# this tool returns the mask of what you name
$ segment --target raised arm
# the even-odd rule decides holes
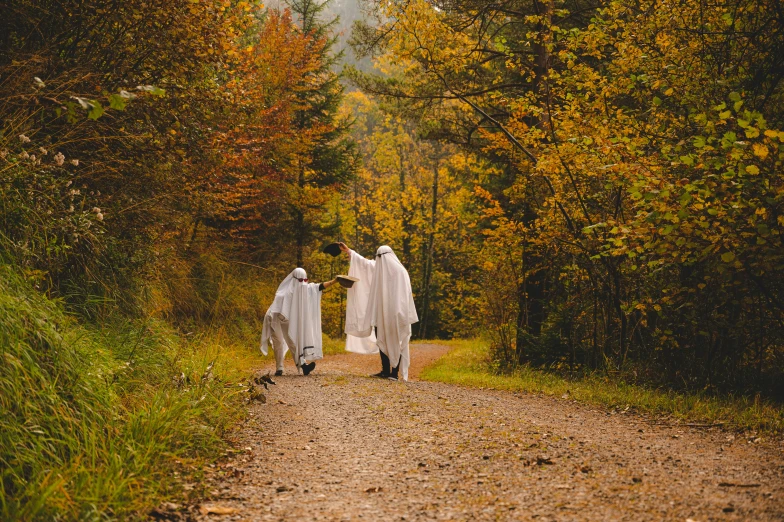
[[[370,267],[372,270],[375,266],[375,260],[369,260],[363,257],[355,251],[351,249],[344,243],[340,242],[339,246],[342,252],[346,253],[352,265],[356,263],[364,267]],[[348,274],[351,275],[351,272]]]

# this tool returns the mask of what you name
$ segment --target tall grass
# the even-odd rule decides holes
[[[129,311],[113,310],[110,302],[93,312],[89,323],[67,313],[65,304],[45,297],[23,278],[17,265],[0,263],[0,520],[92,520],[144,518],[152,506],[178,495],[178,483],[172,479],[173,472],[192,473],[222,452],[226,432],[244,415],[242,388],[231,385],[245,379],[264,362],[258,349],[264,314],[279,283],[276,273],[230,263],[209,250],[186,259],[168,259],[166,263],[151,268],[142,285],[125,291],[136,303]],[[324,337],[324,353],[343,353],[344,341]],[[211,364],[211,377],[202,379]]]
[[[750,397],[681,392],[651,388],[627,382],[612,380],[596,374],[572,380],[559,375],[527,367],[520,368],[511,373],[501,373],[490,364],[489,344],[481,340],[447,342],[453,347],[449,354],[438,361],[424,371],[421,377],[425,380],[444,382],[469,386],[561,396],[567,395],[571,399],[613,408],[632,408],[639,412],[663,416],[670,416],[677,420],[711,424],[718,423],[730,428],[758,430],[774,433],[784,432],[784,406],[756,397]]]
[[[120,321],[87,328],[65,314],[61,305],[36,293],[9,265],[0,267],[0,520],[93,520],[142,518],[151,506],[174,493],[178,484],[170,479],[172,472],[215,456],[222,450],[222,434],[243,415],[238,388],[224,387],[224,382],[242,378],[257,362],[254,350],[224,342],[219,336],[201,337],[185,342],[161,321]],[[205,369],[214,360],[213,375],[223,379],[203,378]]]

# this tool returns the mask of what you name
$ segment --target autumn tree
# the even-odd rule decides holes
[[[779,235],[771,211],[779,206],[778,133],[779,124],[781,24],[775,3],[724,2],[707,9],[699,3],[685,3],[675,13],[660,5],[619,1],[603,6],[573,2],[508,2],[500,4],[399,2],[379,4],[379,25],[360,27],[354,41],[359,49],[378,54],[384,76],[353,75],[362,89],[396,101],[416,120],[430,122],[428,138],[445,138],[481,153],[505,174],[477,180],[477,195],[485,206],[485,250],[488,270],[511,273],[494,289],[507,305],[496,313],[491,299],[486,305],[502,363],[542,362],[551,367],[625,369],[638,365],[689,386],[739,385],[756,372],[754,387],[780,373],[782,311],[776,281]]]
[[[360,26],[355,33],[355,47],[367,53],[381,53],[383,62],[404,71],[404,76],[376,77],[354,73],[353,77],[364,90],[401,100],[412,113],[420,112],[428,121],[426,138],[445,139],[478,151],[499,140],[510,140],[518,147],[515,153],[525,159],[521,162],[502,155],[496,157],[503,166],[504,177],[495,179],[492,186],[484,187],[500,198],[509,215],[527,228],[535,227],[538,211],[536,202],[551,190],[552,184],[546,177],[529,184],[523,197],[510,197],[510,188],[522,178],[530,177],[535,158],[532,147],[515,138],[516,127],[510,121],[516,107],[524,100],[530,110],[521,124],[546,133],[548,118],[546,108],[549,98],[545,81],[555,64],[551,56],[553,45],[551,24],[558,23],[571,28],[585,24],[590,16],[590,4],[568,3],[578,15],[562,9],[555,13],[552,2],[506,2],[502,4],[488,4],[468,1],[434,6],[426,2],[391,4],[378,8],[385,18],[378,27]],[[517,273],[515,299],[518,303],[515,342],[518,359],[525,359],[527,339],[540,333],[543,320],[544,287],[547,271],[535,248],[525,247],[532,237],[528,234],[519,238],[515,256],[522,271],[507,267]],[[564,219],[570,222],[574,219],[565,213]],[[553,15],[563,20],[553,23]]]
[[[354,90],[346,96],[343,112],[354,117],[352,133],[362,157],[362,167],[342,196],[341,225],[343,237],[354,249],[368,256],[383,244],[390,244],[409,271],[420,321],[414,328],[414,335],[423,338],[468,336],[477,333],[476,308],[480,291],[476,276],[477,218],[471,188],[465,183],[485,167],[478,159],[452,146],[431,143],[419,139],[414,126],[372,98]]]
[[[36,160],[48,165],[56,154],[62,154],[71,170],[56,182],[78,197],[73,211],[84,205],[101,210],[102,221],[93,223],[92,231],[101,230],[101,241],[88,241],[72,233],[51,235],[48,229],[59,221],[52,219],[34,219],[38,230],[12,240],[13,248],[33,268],[42,271],[50,289],[74,296],[88,291],[103,295],[122,281],[127,282],[157,256],[153,246],[178,233],[193,165],[209,159],[203,135],[220,102],[211,89],[211,79],[234,50],[236,38],[245,31],[252,18],[250,2],[189,2],[182,0],[151,10],[148,2],[132,1],[112,6],[103,2],[12,2],[5,4],[0,25],[0,64],[4,80],[0,89],[0,111],[3,123],[2,144],[6,168],[12,163],[37,168],[29,158],[33,144]],[[18,207],[19,194],[33,194],[40,189],[33,184],[4,193],[8,212],[25,211]],[[46,195],[64,203],[58,218],[70,221],[71,203],[54,194]],[[51,262],[52,238],[39,242],[33,238],[57,237],[58,263]],[[11,238],[20,230],[15,221],[7,221],[6,235]],[[133,98],[153,93],[162,95],[133,104]],[[43,250],[25,251],[25,247],[41,243]],[[19,141],[19,134],[31,139],[29,146]]]
[[[291,0],[290,6],[300,32],[307,37],[309,43],[304,51],[316,63],[295,87],[297,106],[293,116],[293,124],[298,136],[293,162],[286,167],[291,177],[289,201],[290,208],[289,217],[281,226],[294,233],[296,264],[302,266],[306,247],[310,247],[313,241],[334,229],[323,227],[319,222],[319,215],[325,208],[334,189],[340,187],[351,178],[357,167],[357,157],[355,146],[348,133],[351,119],[338,114],[343,95],[343,89],[340,76],[335,70],[340,59],[340,53],[334,53],[337,36],[333,32],[333,28],[338,22],[337,18],[327,21],[321,19],[328,3],[314,0]]]
[[[4,188],[3,232],[13,249],[54,292],[73,296],[110,293],[155,279],[164,285],[183,278],[182,271],[209,248],[256,263],[272,259],[276,252],[301,251],[321,232],[320,211],[354,170],[355,154],[347,133],[348,119],[336,116],[343,91],[336,73],[331,26],[318,20],[324,6],[314,3],[296,3],[297,12],[265,8],[259,2],[227,1],[190,2],[178,0],[153,9],[145,2],[126,2],[119,6],[78,3],[15,2],[1,22],[0,66],[6,79],[0,87],[0,109],[4,125],[0,146],[5,166],[18,173]],[[42,194],[40,182],[25,174],[45,160],[43,168],[58,192]],[[58,202],[55,220],[36,217],[42,199]],[[57,170],[49,167],[57,153],[67,158]],[[38,147],[51,152],[42,159]],[[18,194],[30,196],[24,205]]]

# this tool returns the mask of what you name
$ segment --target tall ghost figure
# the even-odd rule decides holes
[[[411,335],[411,324],[418,322],[409,275],[407,271],[389,246],[381,246],[377,251],[374,260],[367,260],[341,243],[341,249],[349,255],[350,261],[349,275],[360,279],[348,290],[347,297],[345,332],[347,336],[347,350],[363,353],[374,353],[377,347],[381,353],[382,371],[376,376],[397,379],[399,375],[407,381],[410,362],[409,342]],[[374,332],[376,337],[376,347],[372,341]]]

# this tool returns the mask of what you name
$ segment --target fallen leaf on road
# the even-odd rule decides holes
[[[238,513],[240,511],[236,508],[211,504],[213,505],[203,505],[198,509],[202,515],[208,515],[212,514],[217,515],[229,515]]]
[[[249,392],[249,396],[251,401],[255,400],[260,402],[263,404],[267,402],[266,397],[260,390],[260,389],[255,386],[248,387]]]
[[[367,493],[377,493],[382,491],[383,489],[382,487],[378,486],[375,486],[365,489],[366,494]]]

